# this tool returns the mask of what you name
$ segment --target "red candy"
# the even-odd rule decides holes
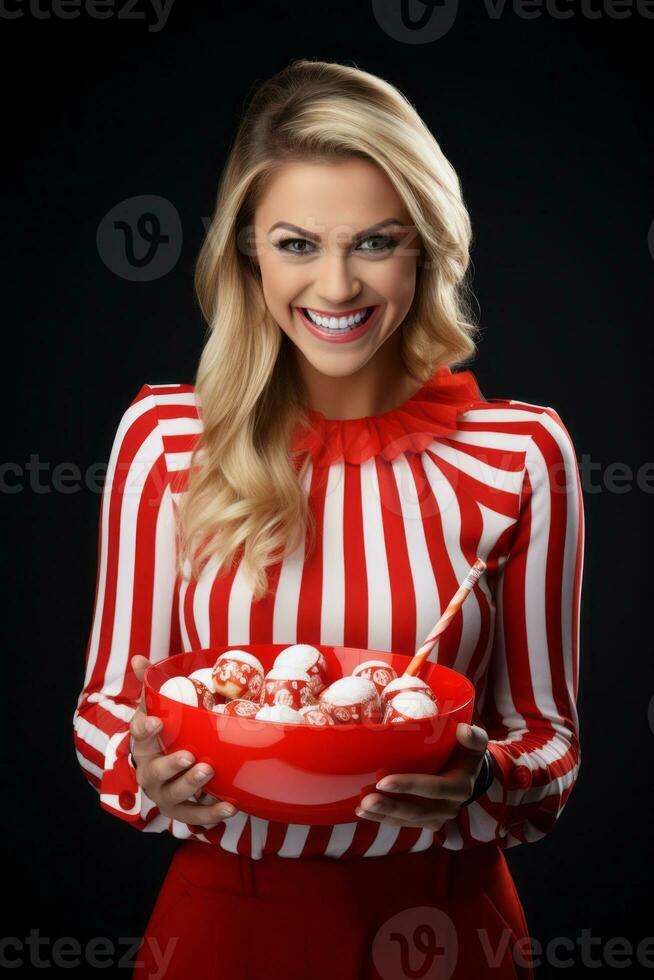
[[[229,650],[219,656],[212,670],[213,680],[215,691],[228,699],[243,698],[254,701],[259,701],[263,683],[264,673],[263,667],[258,659],[250,653],[242,650]]]
[[[429,697],[436,703],[436,695],[426,682],[419,677],[406,674],[403,674],[393,680],[385,687],[381,693],[381,699],[384,706],[397,694],[406,691],[418,691],[425,694]]]
[[[303,716],[305,723],[311,725],[319,727],[323,727],[336,724],[334,720],[326,709],[319,704],[314,705],[307,705],[299,709],[299,713]]]
[[[237,698],[230,701],[225,705],[223,714],[240,717],[255,717],[260,707],[259,703],[241,698]]]
[[[385,687],[393,680],[397,678],[397,674],[393,667],[384,661],[378,660],[370,660],[362,663],[353,669],[352,676],[361,677],[372,681],[380,695]]]
[[[439,705],[434,691],[419,677],[406,674],[398,675],[392,666],[383,660],[369,660],[356,665],[351,674],[328,684],[327,663],[322,653],[309,644],[296,644],[281,650],[267,675],[257,657],[244,650],[229,650],[219,656],[213,667],[199,668],[187,677],[172,677],[161,686],[161,693],[178,701],[230,716],[327,727],[337,724],[361,724],[368,722],[394,724],[439,715]]]
[[[277,656],[274,663],[274,669],[279,667],[305,670],[309,676],[312,693],[316,698],[327,685],[328,681],[328,672],[327,665],[324,655],[314,647],[308,644],[295,644],[284,649]]]
[[[201,681],[180,675],[170,678],[161,685],[160,694],[182,703],[196,707],[201,707],[211,710],[215,703],[214,694]]]
[[[350,723],[363,723],[367,721],[377,722],[381,721],[381,704],[380,697],[373,682],[364,678],[358,677],[346,676],[335,681],[320,694],[320,704],[331,716],[337,724]]]
[[[263,705],[284,705],[297,710],[304,706],[316,703],[316,699],[312,691],[310,677],[304,669],[287,666],[279,666],[274,668],[265,676],[262,700]]]
[[[398,723],[419,720],[429,717],[435,717],[438,713],[438,708],[435,702],[427,695],[421,691],[406,690],[398,693],[387,703],[383,717],[383,723]]]

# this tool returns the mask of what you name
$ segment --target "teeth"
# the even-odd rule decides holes
[[[307,316],[314,324],[324,329],[332,330],[335,332],[347,332],[355,328],[366,315],[368,308],[363,311],[347,317],[344,316],[340,317],[324,317],[308,309],[305,310]]]

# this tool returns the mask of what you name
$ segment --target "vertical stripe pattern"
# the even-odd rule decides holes
[[[341,458],[325,467],[312,459],[302,478],[316,521],[316,546],[310,556],[304,544],[268,570],[271,592],[256,604],[239,564],[220,577],[217,563],[210,560],[197,582],[176,573],[176,514],[202,421],[191,385],[144,385],[121,419],[113,445],[100,509],[96,595],[86,653],[84,683],[73,718],[75,750],[84,776],[98,793],[102,807],[141,830],[169,833],[258,858],[270,852],[285,857],[363,857],[442,846],[456,851],[495,839],[503,848],[538,839],[551,831],[575,784],[580,760],[578,734],[579,618],[584,546],[583,498],[574,448],[561,418],[554,409],[511,400],[480,401],[459,418],[455,432],[437,438],[421,452],[398,452],[391,460],[377,454],[356,465]],[[410,826],[394,827],[364,819],[330,827],[272,823],[241,812],[210,829],[167,819],[139,787],[129,756],[129,723],[141,693],[128,661],[137,652],[155,661],[192,648],[262,642],[346,644],[413,655],[478,555],[489,567],[430,659],[464,673],[476,684],[476,721],[488,731],[495,778],[486,792],[436,831]]]

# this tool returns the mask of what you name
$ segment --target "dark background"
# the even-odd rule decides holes
[[[102,810],[79,768],[72,740],[72,716],[81,687],[95,586],[99,493],[83,479],[92,465],[106,462],[119,418],[143,383],[192,382],[205,328],[193,295],[192,272],[224,160],[250,87],[298,56],[345,62],[389,79],[414,103],[459,174],[475,232],[473,285],[485,334],[472,368],[486,397],[509,397],[556,408],[571,434],[582,473],[587,527],[582,606],[580,696],[582,763],[576,788],[553,833],[539,842],[506,850],[533,936],[544,944],[556,936],[573,940],[572,967],[542,966],[537,977],[559,976],[589,969],[580,945],[584,929],[593,936],[592,955],[606,970],[617,937],[631,941],[632,953],[614,951],[626,974],[646,972],[636,944],[652,935],[651,761],[654,730],[652,650],[647,631],[652,602],[647,542],[652,526],[652,274],[654,270],[651,86],[646,74],[654,33],[654,22],[628,5],[616,19],[608,2],[559,4],[571,17],[531,5],[529,18],[509,2],[495,17],[483,2],[463,4],[446,35],[423,45],[397,41],[380,27],[370,2],[193,3],[176,0],[163,29],[143,0],[128,13],[123,0],[101,21],[81,7],[79,17],[64,20],[46,0],[38,9],[15,1],[16,19],[0,18],[9,47],[23,51],[23,67],[5,94],[9,103],[22,96],[22,164],[17,213],[5,239],[10,258],[21,255],[10,284],[18,286],[5,333],[25,349],[4,364],[11,400],[7,457],[14,465],[3,486],[9,523],[20,532],[5,564],[12,580],[7,658],[17,667],[4,701],[12,731],[6,837],[18,862],[6,932],[26,943],[32,929],[49,939],[45,959],[57,937],[109,937],[118,958],[129,951],[126,938],[141,935],[177,842],[168,834],[142,835]],[[108,265],[95,242],[101,221],[120,201],[142,195],[163,196],[179,214],[179,258],[150,281],[132,281]],[[53,470],[63,462],[79,467],[83,480],[66,493],[54,488]],[[42,471],[25,469],[35,455]]]

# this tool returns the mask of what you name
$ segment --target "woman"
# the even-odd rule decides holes
[[[576,707],[584,520],[574,447],[555,410],[506,398],[484,399],[471,372],[450,369],[475,354],[475,331],[465,303],[471,229],[456,173],[411,105],[387,82],[349,66],[301,60],[260,86],[247,108],[221,179],[215,211],[196,269],[196,293],[211,329],[194,384],[145,385],[125,412],[116,436],[102,506],[97,594],[84,685],[75,715],[75,742],[83,771],[106,809],[142,831],[170,832],[183,841],[173,859],[143,940],[134,976],[283,976],[287,978],[532,977],[525,916],[502,850],[541,838],[552,829],[575,784],[580,758]],[[458,726],[458,751],[438,777],[396,773],[361,800],[356,821],[331,827],[275,824],[249,815],[201,791],[211,773],[186,751],[164,755],[157,737],[160,720],[146,717],[141,678],[148,663],[193,648],[262,642],[321,642],[414,654],[477,556],[489,567],[434,653],[440,662],[469,676],[476,686],[475,726]]]

